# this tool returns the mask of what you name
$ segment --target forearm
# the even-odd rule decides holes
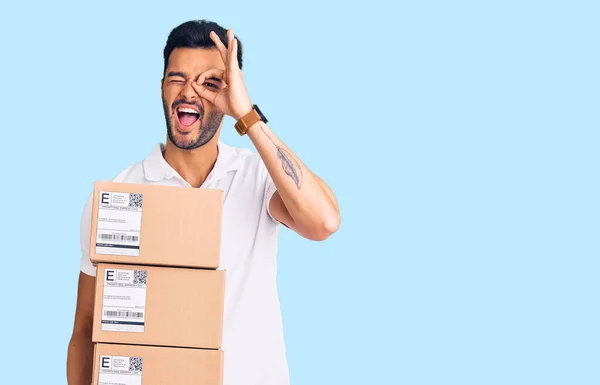
[[[93,345],[91,335],[91,329],[82,329],[74,332],[69,343],[67,358],[67,381],[68,385],[90,385],[92,381],[93,351]]]
[[[329,234],[335,231],[339,224],[339,213],[337,201],[329,186],[308,169],[296,155],[262,122],[257,122],[246,132],[263,160],[270,175],[286,208],[293,220],[295,226],[306,232],[314,230]]]

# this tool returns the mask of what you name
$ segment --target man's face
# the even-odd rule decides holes
[[[175,48],[169,58],[168,64],[162,84],[162,98],[169,140],[176,146],[183,149],[193,149],[204,145],[215,136],[223,120],[223,113],[207,100],[200,97],[192,87],[192,82],[196,81],[201,73],[210,69],[225,69],[224,64],[217,49],[185,48]],[[212,88],[218,87],[220,82],[218,79],[207,79],[205,86]]]

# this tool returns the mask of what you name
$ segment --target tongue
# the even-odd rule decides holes
[[[188,126],[192,125],[194,123],[198,120],[198,116],[197,114],[185,113],[181,113],[179,119],[180,121],[183,125]]]

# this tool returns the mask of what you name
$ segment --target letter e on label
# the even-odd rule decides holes
[[[101,367],[104,369],[109,369],[110,367],[110,357],[105,356],[101,356]]]

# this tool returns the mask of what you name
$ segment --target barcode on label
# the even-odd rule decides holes
[[[104,313],[105,316],[123,318],[143,318],[143,312],[122,311],[119,311],[105,310]]]
[[[103,240],[112,240],[127,241],[131,241],[136,242],[139,240],[139,236],[120,235],[108,234],[99,234],[99,238]]]

